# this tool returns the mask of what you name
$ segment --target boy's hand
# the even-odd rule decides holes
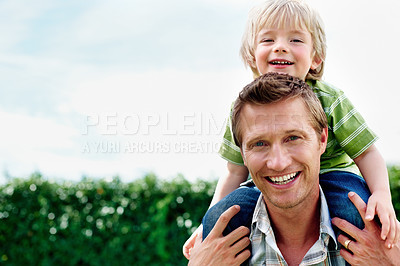
[[[190,257],[190,251],[194,246],[197,237],[198,235],[201,239],[202,237],[203,228],[202,223],[193,233],[185,243],[184,242],[183,249],[183,254],[189,261]]]
[[[380,221],[382,225],[381,236],[382,240],[386,240],[386,247],[390,248],[399,241],[400,237],[400,225],[396,218],[396,215],[392,203],[390,196],[386,191],[376,191],[369,197],[365,218],[368,221],[372,221],[375,215],[378,215]]]

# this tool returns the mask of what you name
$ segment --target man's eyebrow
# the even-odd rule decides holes
[[[259,134],[255,135],[250,138],[246,141],[246,145],[247,144],[251,143],[250,144],[260,140],[264,140],[266,139],[265,134]]]
[[[290,130],[286,130],[285,133],[286,134],[301,133],[304,131],[301,129],[292,129]]]

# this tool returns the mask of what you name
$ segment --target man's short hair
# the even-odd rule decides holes
[[[240,114],[243,108],[246,104],[259,105],[274,103],[287,99],[298,97],[302,99],[306,107],[309,111],[310,123],[313,128],[320,137],[323,129],[327,127],[327,119],[320,102],[315,94],[305,81],[287,74],[275,73],[268,73],[261,76],[243,88],[235,102],[232,112],[232,128],[234,140],[237,146],[242,147],[241,117]]]
[[[255,7],[250,11],[246,27],[242,39],[240,54],[245,64],[250,67],[255,78],[261,75],[258,71],[255,62],[255,53],[257,36],[262,29],[266,27],[271,28],[284,28],[288,26],[298,30],[307,30],[311,34],[313,45],[313,56],[317,56],[322,62],[319,67],[314,70],[310,69],[305,79],[321,80],[324,70],[324,61],[326,57],[326,39],[323,22],[319,14],[304,1],[300,0],[269,0]]]

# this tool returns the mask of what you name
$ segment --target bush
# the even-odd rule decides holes
[[[61,184],[47,181],[39,174],[34,174],[28,179],[14,179],[0,188],[0,262],[4,262],[8,265],[186,265],[187,261],[181,253],[183,244],[197,226],[208,207],[216,183],[200,181],[191,184],[180,175],[170,182],[159,181],[152,173],[134,182],[126,184],[115,178],[111,181],[84,179],[79,183],[65,182]]]
[[[397,219],[400,220],[400,166],[398,165],[393,165],[388,167],[388,171],[390,179],[390,184],[392,197],[392,201],[397,215]]]

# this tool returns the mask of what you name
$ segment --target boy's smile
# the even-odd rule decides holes
[[[270,72],[279,72],[286,73],[304,80],[310,69],[315,69],[321,64],[321,60],[312,55],[314,54],[312,38],[310,33],[305,30],[294,30],[284,28],[284,29],[262,29],[257,36],[255,54],[255,64],[260,74],[264,74]]]

